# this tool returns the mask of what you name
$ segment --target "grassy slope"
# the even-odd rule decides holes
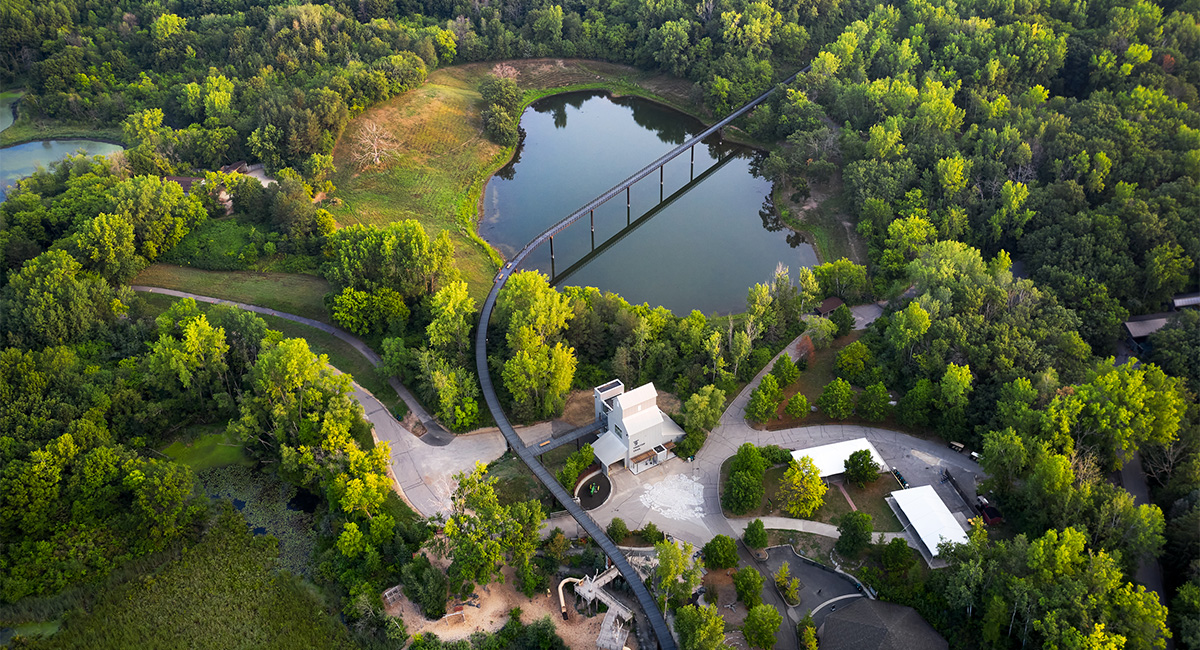
[[[344,205],[331,210],[340,223],[382,224],[408,218],[420,220],[430,235],[449,230],[456,246],[457,266],[478,300],[486,294],[499,257],[475,233],[482,190],[492,173],[508,161],[514,150],[497,146],[484,136],[479,112],[483,107],[478,88],[491,72],[492,64],[470,64],[436,70],[424,86],[368,110],[351,124],[333,153],[339,172],[334,181]],[[509,62],[520,71],[517,79],[527,102],[565,90],[606,89],[618,94],[639,94],[679,107],[686,106],[691,84],[648,74],[629,67],[589,61],[532,60]],[[351,159],[351,143],[363,123],[369,120],[384,126],[401,143],[395,159],[381,168],[359,171]]]
[[[155,263],[140,273],[131,283],[172,289],[231,300],[273,309],[329,323],[329,317],[323,302],[324,295],[329,292],[329,284],[323,279],[315,276],[299,274],[244,272],[217,272]]]
[[[8,128],[0,132],[0,148],[39,140],[56,139],[87,139],[122,144],[122,131],[118,128],[96,128],[85,124],[57,123],[38,125],[27,119],[20,118]]]

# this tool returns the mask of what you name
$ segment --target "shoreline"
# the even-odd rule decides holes
[[[620,84],[598,82],[524,91],[525,95],[521,108],[521,115],[535,102],[555,96],[579,92],[602,92],[612,99],[635,97],[649,101],[693,119],[700,124],[702,131],[717,121],[686,109],[636,84]],[[472,186],[468,192],[468,198],[478,192],[473,201],[474,209],[472,219],[471,238],[485,245],[494,262],[498,258],[497,270],[509,260],[502,252],[480,234],[479,229],[484,217],[486,186],[497,173],[512,162],[523,143],[519,142],[516,146],[506,148],[496,158],[500,162],[489,166],[481,181]],[[738,129],[723,130],[717,133],[722,140],[765,153],[769,151],[770,144],[757,141],[747,135],[743,138],[730,135],[745,133]],[[822,256],[814,241],[813,245],[819,260]]]

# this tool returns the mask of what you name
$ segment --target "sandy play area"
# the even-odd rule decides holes
[[[558,634],[572,650],[593,650],[603,619],[603,614],[587,618],[571,609],[569,621],[562,621],[556,590],[551,596],[543,592],[531,600],[513,588],[514,572],[510,567],[504,567],[505,582],[477,590],[479,608],[464,605],[462,615],[452,614],[438,621],[427,621],[414,604],[405,597],[386,610],[389,615],[401,617],[405,621],[410,635],[430,631],[445,640],[462,640],[476,631],[489,632],[498,630],[508,619],[508,612],[516,606],[522,609],[521,620],[527,624],[548,615],[555,624]],[[630,648],[637,648],[635,635],[631,634],[627,642]],[[568,591],[568,604],[573,603],[573,597]],[[454,610],[453,601],[447,610]]]

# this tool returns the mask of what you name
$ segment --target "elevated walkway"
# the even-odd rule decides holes
[[[489,322],[499,294],[513,273],[531,252],[580,219],[622,192],[627,192],[633,184],[660,169],[660,188],[662,166],[747,113],[770,96],[776,89],[772,88],[718,122],[651,163],[542,233],[527,244],[496,274],[493,286],[481,308],[479,324],[476,330],[476,365],[485,402],[510,447],[560,503],[579,523],[584,532],[593,539],[624,577],[648,619],[659,646],[663,650],[676,650],[677,646],[664,617],[643,581],[602,527],[575,502],[573,497],[537,459],[541,451],[526,447],[513,428],[502,408],[491,376],[487,355]],[[798,74],[811,69],[811,65],[785,80],[784,84],[792,82]]]
[[[551,438],[537,444],[530,445],[529,448],[535,453],[540,455],[552,450],[580,439],[589,435],[601,432],[604,428],[603,422],[598,421],[593,422],[568,432],[561,436]]]

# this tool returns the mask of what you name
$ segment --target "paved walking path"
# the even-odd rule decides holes
[[[770,516],[754,518],[750,517],[726,519],[739,540],[748,525],[756,519],[761,519],[766,529],[793,530],[833,538],[839,538],[837,526],[822,522],[786,517]],[[880,535],[884,536],[885,542],[898,537],[906,539],[911,545],[913,541],[906,532],[877,532],[872,535],[873,540]]]
[[[425,445],[392,416],[381,402],[358,384],[354,384],[354,396],[362,405],[368,419],[374,426],[374,433],[378,441],[387,441],[391,447],[391,462],[398,490],[419,514],[429,516],[438,513],[450,513],[451,497],[457,484],[453,477],[455,473],[472,471],[477,461],[486,464],[502,456],[508,447],[500,433],[455,436],[448,445],[436,446]]]
[[[837,482],[836,485],[841,494],[842,494],[850,506],[853,512],[858,510],[851,497],[845,488],[844,484],[840,482]]]
[[[365,342],[344,330],[320,321],[276,310],[234,301],[175,290],[141,285],[131,285],[134,291],[159,294],[182,298],[191,298],[197,301],[213,304],[229,304],[247,311],[268,315],[299,323],[328,333],[344,341],[352,346],[374,366],[379,366],[383,361]],[[445,430],[415,398],[410,391],[392,376],[388,382],[428,432],[420,438],[425,444],[437,446],[448,445],[455,438],[454,434]]]
[[[476,462],[488,463],[503,455],[507,445],[498,430],[458,437],[445,431],[401,383],[391,377],[389,384],[429,431],[419,439],[393,417],[376,397],[355,383],[354,396],[362,405],[368,419],[374,426],[376,439],[388,441],[391,445],[392,465],[399,491],[420,514],[426,516],[449,511],[451,495],[455,486],[452,476],[458,472],[471,470]],[[251,312],[273,316],[305,325],[331,334],[348,343],[374,365],[381,363],[379,356],[362,341],[341,329],[319,321],[263,307],[163,288],[134,285],[133,290],[191,299],[212,304],[229,304]]]

